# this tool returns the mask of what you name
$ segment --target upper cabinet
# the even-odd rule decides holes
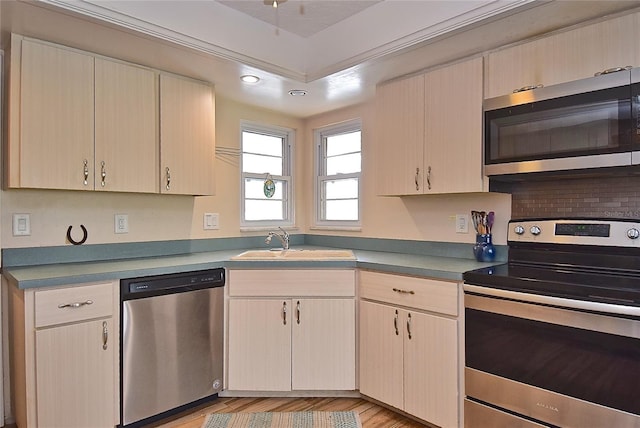
[[[36,42],[14,38],[11,55],[11,95],[9,157],[8,187],[42,188],[82,190],[93,187],[94,133],[94,58],[88,55]]]
[[[482,99],[483,65],[482,58],[476,58],[471,60],[445,67],[425,74],[425,114],[424,193],[458,193],[483,191],[482,158]]]
[[[209,85],[173,75],[160,74],[160,92],[161,142],[160,146],[161,170],[160,192],[170,194],[212,195],[215,191],[214,159],[215,155],[215,109],[213,88]]]
[[[213,194],[214,188],[215,125],[213,86],[184,78],[162,75],[152,69],[48,43],[13,35],[11,51],[9,134],[7,149],[6,185],[10,188],[30,188],[203,195]]]
[[[100,58],[95,58],[95,161],[93,167],[95,174],[95,190],[149,193],[158,192],[159,162],[158,129],[158,103],[157,74],[149,69]]]
[[[600,22],[555,34],[493,52],[488,55],[486,88],[485,97],[490,98],[511,93],[517,89],[530,86],[541,85],[547,86],[593,76],[597,72],[616,67],[633,66],[640,66],[640,52],[636,45],[640,32],[638,23],[640,14],[635,13]]]
[[[423,173],[425,104],[424,93],[424,75],[419,75],[378,86],[376,94],[377,171],[382,173],[377,174],[377,193],[381,195],[409,195],[422,193],[423,186],[422,181]]]
[[[448,66],[423,74],[387,83],[378,87],[376,97],[377,133],[377,170],[386,172],[378,175],[377,190],[378,195],[403,195],[478,192],[483,191],[482,160],[482,57]]]

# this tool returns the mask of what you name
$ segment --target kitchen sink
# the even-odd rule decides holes
[[[301,249],[290,249],[286,250],[250,250],[242,253],[231,258],[233,260],[320,260],[355,260],[355,256],[351,250]]]

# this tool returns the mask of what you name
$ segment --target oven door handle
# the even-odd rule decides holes
[[[609,303],[596,302],[570,299],[506,290],[469,284],[464,284],[462,289],[467,292],[495,297],[510,299],[531,303],[554,306],[564,308],[585,310],[610,314],[615,315],[627,315],[640,317],[640,307]]]
[[[465,291],[464,302],[465,308],[475,310],[570,327],[615,334],[629,337],[638,338],[640,330],[640,319],[634,319],[617,316],[617,313],[604,314],[603,306],[619,306],[592,302],[575,301],[547,296],[542,296],[472,285],[464,283],[463,287]],[[600,313],[587,312],[569,307],[566,302],[575,303],[576,307]],[[589,308],[582,308],[583,304],[591,304]],[[637,310],[640,308],[625,308]]]

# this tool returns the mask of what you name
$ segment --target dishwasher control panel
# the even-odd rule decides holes
[[[151,295],[158,295],[196,290],[200,289],[224,286],[225,282],[225,271],[222,267],[214,269],[162,275],[150,276],[126,279],[121,280],[121,287],[122,299],[125,300],[134,298],[147,297]]]

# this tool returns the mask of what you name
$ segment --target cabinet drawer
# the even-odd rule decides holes
[[[454,316],[458,316],[458,284],[454,282],[387,274],[365,271],[360,271],[360,298],[369,299]]]
[[[230,296],[263,296],[267,297],[274,296],[317,296],[350,297],[355,296],[355,270],[230,270],[229,275],[229,283],[228,290]]]
[[[84,320],[88,319],[113,316],[114,303],[113,283],[100,283],[98,284],[38,291],[34,292],[35,302],[35,328]],[[59,307],[63,305],[71,306]]]

